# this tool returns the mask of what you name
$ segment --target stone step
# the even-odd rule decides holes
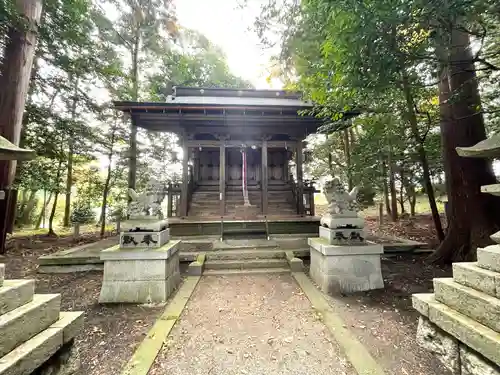
[[[435,299],[462,314],[500,333],[500,299],[491,296],[485,293],[457,283],[451,278],[435,278],[434,283]]]
[[[3,357],[0,358],[0,375],[25,375],[30,374],[50,358],[58,350],[66,343],[75,337],[81,331],[83,324],[83,312],[60,312],[60,319],[51,326],[20,345]]]
[[[266,259],[235,259],[227,260],[229,259],[219,260],[208,260],[205,264],[205,269],[209,270],[214,269],[214,270],[227,269],[247,269],[270,268],[285,268],[288,264],[286,259],[272,259]]]
[[[487,269],[498,272],[500,272],[500,245],[492,245],[485,248],[477,248],[477,262],[479,267]]]
[[[0,263],[0,288],[3,285],[5,276],[5,264]]]
[[[483,292],[495,297],[500,298],[500,273],[492,271],[479,267],[477,262],[462,262],[462,263],[453,263],[453,279],[458,283]]]
[[[0,316],[13,310],[32,301],[34,296],[35,280],[5,280],[3,285],[0,289]]]
[[[436,301],[433,294],[413,294],[413,307],[433,323],[443,330],[496,364],[500,364],[500,334],[440,302]]]
[[[270,250],[248,249],[239,249],[237,250],[231,250],[209,251],[205,253],[207,260],[239,260],[272,259],[284,259],[285,255],[284,251],[280,250]]]
[[[292,271],[288,268],[258,268],[256,269],[213,269],[207,270],[206,268],[202,275],[206,276],[212,276],[233,275],[247,275],[270,274],[287,274]]]
[[[32,301],[5,314],[0,317],[0,358],[21,344],[41,332],[59,319],[61,298],[59,294],[47,294],[39,295],[35,294]]]

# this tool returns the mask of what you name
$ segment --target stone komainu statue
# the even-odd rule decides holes
[[[162,218],[163,214],[161,209],[161,205],[166,195],[166,190],[164,184],[154,179],[150,179],[147,185],[144,193],[139,194],[133,189],[128,190],[130,196],[132,200],[129,207],[129,215],[134,217],[141,216],[156,216]]]
[[[338,178],[334,178],[334,179],[326,182],[323,188],[324,194],[327,200],[328,204],[328,211],[327,213],[331,215],[356,214],[358,210],[358,206],[356,201],[356,197],[359,190],[359,187],[354,187],[351,192],[347,193]]]

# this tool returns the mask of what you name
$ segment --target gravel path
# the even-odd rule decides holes
[[[151,369],[148,375],[173,374],[222,374],[249,374],[253,375],[268,374],[321,374],[354,375],[355,371],[340,353],[338,345],[331,337],[325,326],[318,319],[305,295],[301,291],[293,278],[289,275],[260,275],[252,276],[202,277],[191,299]]]

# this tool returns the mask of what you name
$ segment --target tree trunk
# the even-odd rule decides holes
[[[459,157],[455,148],[471,146],[487,138],[482,115],[480,111],[480,100],[472,55],[469,46],[469,35],[455,27],[451,33],[449,64],[441,69],[439,89],[440,93],[441,131],[445,175],[450,214],[447,233],[445,239],[429,259],[436,263],[450,263],[456,261],[466,261],[475,259],[477,246],[484,246],[491,243],[489,236],[498,230],[500,199],[489,194],[481,194],[480,186],[497,183],[492,168],[491,162],[480,158],[467,158]],[[452,92],[454,97],[452,102],[447,102]]]
[[[435,198],[434,189],[432,184],[427,156],[424,146],[424,140],[421,136],[418,127],[418,123],[415,111],[415,105],[413,97],[406,72],[403,72],[403,89],[406,101],[407,110],[407,114],[413,138],[416,143],[417,152],[423,172],[423,185],[427,194],[436,233],[437,237],[441,243],[444,239],[444,233],[440,217]]]
[[[57,205],[59,193],[59,191],[56,191],[55,193],[53,205],[51,211],[49,218],[49,226],[48,235],[56,235],[55,231],[53,229],[53,221],[55,216]]]
[[[51,212],[49,219],[49,228],[48,235],[55,235],[55,233],[53,229],[53,222],[56,210],[59,193],[59,189],[58,188],[55,192],[54,200]],[[62,160],[59,161],[59,162],[55,180],[57,187],[59,187],[62,169]]]
[[[70,226],[71,196],[71,192],[73,183],[73,176],[74,142],[73,131],[70,130],[68,140],[68,149],[67,172],[66,186],[65,201],[65,206],[63,224],[65,228]],[[74,94],[71,111],[71,119],[74,121],[76,118],[77,98],[79,81],[76,77],[74,84]]]
[[[391,220],[395,223],[398,219],[397,195],[395,184],[395,175],[394,166],[392,160],[392,151],[389,151],[387,160],[388,164],[389,182],[389,187],[391,199]]]
[[[389,192],[387,178],[387,168],[386,164],[384,160],[381,160],[382,171],[383,185],[383,189],[385,206],[387,214],[392,217],[389,199]]]
[[[137,128],[132,118],[130,132],[129,155],[129,162],[128,185],[129,188],[136,189],[137,156]],[[132,50],[132,73],[133,95],[133,100],[137,100],[139,95],[138,71],[140,42],[140,31],[139,26],[137,26],[133,49]],[[129,201],[130,203],[130,196]]]
[[[16,145],[19,145],[24,108],[29,85],[31,71],[36,43],[37,27],[39,23],[42,7],[42,0],[16,0],[16,6],[20,16],[19,21],[9,27],[6,38],[6,43],[0,64],[0,101],[0,131],[2,136]],[[12,189],[16,171],[16,161],[0,161],[0,189],[5,190],[5,198],[0,206],[0,254],[5,253],[5,241],[7,232],[12,226],[14,219],[15,190]]]
[[[37,191],[32,190],[30,193],[29,197],[22,211],[22,214],[20,220],[20,224],[24,225],[29,224],[33,224],[29,222],[29,219],[34,208],[35,208],[36,198],[35,200]]]
[[[352,174],[351,159],[351,147],[349,135],[349,131],[348,129],[344,129],[343,133],[344,141],[344,149],[346,161],[346,166],[348,181],[348,189],[350,192],[353,188]]]
[[[47,201],[43,204],[42,205],[42,209],[36,223],[35,228],[35,229],[39,229],[46,211],[47,206],[49,205],[50,201],[52,198],[52,192],[50,192]]]
[[[70,227],[71,203],[71,195],[73,175],[73,141],[69,139],[69,146],[67,164],[67,176],[66,183],[65,204],[63,224],[64,227]]]

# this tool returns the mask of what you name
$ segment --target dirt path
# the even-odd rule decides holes
[[[150,375],[173,374],[250,374],[254,375],[267,374],[321,374],[354,375],[355,371],[340,352],[338,345],[331,337],[327,329],[315,314],[309,302],[290,275],[262,275],[252,276],[205,277],[200,281],[180,320],[176,325],[150,371]]]

